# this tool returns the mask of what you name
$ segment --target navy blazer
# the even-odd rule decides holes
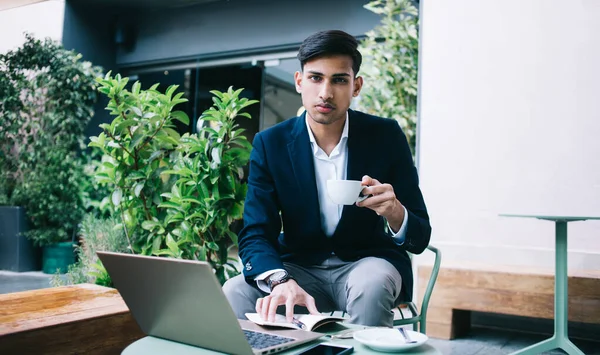
[[[385,219],[370,209],[353,205],[344,206],[341,218],[333,236],[327,237],[321,229],[320,212],[314,168],[313,154],[305,121],[305,114],[285,121],[257,134],[254,138],[250,161],[247,193],[244,210],[244,226],[239,235],[239,252],[244,266],[243,271],[247,282],[256,286],[254,278],[263,272],[278,268],[285,269],[282,261],[305,265],[319,264],[334,253],[343,261],[353,261],[370,256],[383,258],[395,266],[401,274],[403,281],[403,298],[407,301],[412,299],[413,278],[410,259],[406,251],[419,254],[427,247],[430,239],[431,229],[425,204],[419,187],[417,174],[406,138],[395,120],[381,118],[349,110],[349,120],[347,170],[347,180],[361,180],[364,175],[368,175],[383,183],[391,184],[398,199],[408,210],[408,225],[405,242],[401,245],[397,245],[385,227]]]

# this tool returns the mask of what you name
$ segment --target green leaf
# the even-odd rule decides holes
[[[141,192],[144,187],[145,183],[144,182],[140,182],[136,184],[134,188],[134,195],[138,198]]]
[[[148,159],[148,163],[150,163],[157,158],[163,154],[164,154],[164,150],[157,150],[153,152]]]
[[[107,144],[107,146],[114,148],[121,148],[121,147],[117,142],[110,140]]]
[[[112,202],[114,206],[119,206],[122,198],[122,190],[120,189],[116,189],[112,194]]]
[[[227,234],[230,238],[234,245],[237,245],[238,243],[238,237],[235,233],[230,230],[227,230]]]
[[[183,221],[183,213],[179,212],[172,215],[167,216],[165,220],[165,225],[168,225],[172,223],[177,223]],[[177,209],[181,210],[180,206],[178,205]]]
[[[215,200],[219,200],[220,198],[219,189],[217,184],[216,183],[213,187],[213,196],[212,196]]]
[[[159,222],[152,220],[146,220],[142,222],[142,228],[145,230],[151,230],[156,227],[160,226]]]
[[[185,125],[189,125],[189,118],[187,114],[185,112],[181,111],[175,111],[171,113],[171,117],[185,124]]]
[[[133,94],[138,95],[140,91],[141,85],[139,81],[136,81],[132,86],[132,92]]]
[[[260,101],[257,100],[249,100],[243,104],[242,107],[243,108],[244,108],[257,103]]]
[[[177,174],[178,174],[185,177],[189,177],[194,175],[194,173],[193,171],[185,167],[178,170],[177,169]]]
[[[182,198],[181,201],[184,202],[194,203],[199,204],[203,204],[203,202],[197,199],[193,198],[189,197],[191,198]]]
[[[239,95],[244,89],[245,88],[241,88],[236,90],[232,93],[232,97],[236,97],[235,98],[239,97]],[[233,88],[234,87],[230,87],[231,91]]]
[[[115,169],[115,165],[110,162],[106,161],[102,163],[102,166],[110,170]]]
[[[198,260],[202,261],[206,261],[207,257],[207,252],[205,248],[204,247],[200,247],[197,252],[198,255],[197,256]]]
[[[153,240],[152,247],[152,254],[155,254],[160,250],[162,242],[162,238],[160,236],[156,235]]]
[[[137,107],[133,106],[132,108],[131,106],[131,110],[139,117],[142,117],[143,115],[142,111]]]
[[[180,254],[180,250],[178,245],[173,238],[169,232],[166,237],[166,243],[168,248],[173,254],[173,255],[177,256]]]
[[[225,110],[225,106],[220,99],[216,97],[212,97],[212,100],[215,106],[220,110]]]
[[[239,159],[246,160],[248,160],[250,156],[250,152],[249,149],[235,147],[228,150],[228,154]]]
[[[216,251],[218,251],[220,249],[218,245],[214,242],[207,242],[206,245],[209,249]]]
[[[201,120],[212,121],[218,121],[222,120],[224,116],[223,115],[220,111],[212,109],[207,109],[209,110],[204,111],[201,116],[200,118]]]
[[[202,180],[199,185],[200,185],[201,195],[201,197],[205,198],[210,196],[209,190],[207,185],[205,181],[203,180]]]
[[[164,201],[158,205],[158,207],[165,208],[179,209],[181,207],[180,204],[174,202],[168,201]]]
[[[165,94],[169,100],[170,100],[172,96],[175,91],[179,86],[180,85],[170,85],[167,89]]]
[[[243,204],[241,203],[235,203],[231,208],[229,214],[233,219],[241,219],[243,215]]]
[[[140,131],[143,131],[139,129],[134,132],[133,137],[131,141],[130,146],[135,149],[145,137],[144,133]]]
[[[180,198],[182,197],[181,194],[179,187],[177,185],[173,185],[171,189],[171,192],[174,197]]]
[[[174,146],[177,146],[179,142],[173,138],[165,134],[157,134],[153,139],[162,143],[170,144]]]
[[[216,147],[212,149],[211,154],[212,159],[218,166],[221,162],[221,149],[220,147]]]
[[[174,139],[178,142],[181,138],[180,134],[178,132],[171,128],[163,128],[163,129],[170,137]]]
[[[222,100],[223,98],[223,93],[217,90],[210,90],[212,91],[208,91],[212,94],[216,96],[220,99]]]
[[[123,130],[124,129],[130,127],[134,125],[137,125],[138,122],[137,121],[132,119],[128,119],[118,124],[115,128],[115,133],[120,135]]]
[[[146,177],[146,176],[143,172],[135,170],[131,170],[133,171],[128,171],[129,175],[127,175],[127,178],[133,180],[145,179]]]

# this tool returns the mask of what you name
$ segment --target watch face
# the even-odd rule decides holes
[[[269,280],[272,281],[278,281],[283,279],[287,276],[287,272],[285,271],[278,271],[270,276]]]

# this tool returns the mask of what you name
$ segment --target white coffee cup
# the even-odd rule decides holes
[[[353,180],[327,180],[327,188],[328,194],[332,201],[337,204],[352,205],[358,202],[365,200],[368,196],[361,196],[361,192],[366,186],[361,185],[361,181]]]

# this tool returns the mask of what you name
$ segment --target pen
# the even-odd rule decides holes
[[[302,322],[298,320],[298,319],[294,317],[292,320],[292,324],[296,325],[299,328],[304,330],[306,329],[306,325]]]

